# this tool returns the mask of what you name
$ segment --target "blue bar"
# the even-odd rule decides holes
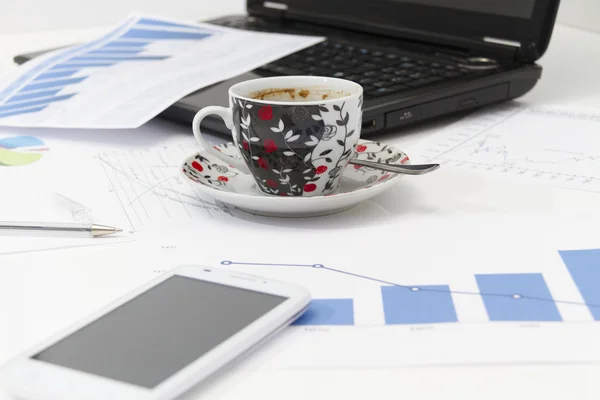
[[[74,96],[77,93],[68,94],[57,96],[50,98],[35,100],[7,105],[0,105],[0,113],[12,110],[29,107],[40,105],[43,105],[55,102],[66,100]]]
[[[95,67],[106,67],[111,66],[115,64],[114,62],[96,62],[92,63],[73,63],[69,64],[65,63],[57,65],[51,68],[52,71],[69,69],[79,69]]]
[[[59,71],[53,72],[49,72],[41,74],[32,81],[35,81],[62,78],[70,77],[77,72],[78,72],[77,68],[72,70]]]
[[[109,48],[103,47],[103,48],[96,50],[91,51],[86,53],[88,55],[100,55],[100,56],[108,54],[108,55],[113,54],[135,55],[145,50],[143,48],[137,49],[127,49],[113,48]]]
[[[542,275],[538,273],[529,273],[527,274],[497,274],[475,275],[477,282],[486,310],[491,321],[563,321]]]
[[[199,40],[211,36],[210,34],[197,32],[180,32],[157,30],[135,29],[136,28],[130,30],[123,34],[122,38],[131,38],[152,39],[157,40],[164,39],[168,40],[175,39],[192,39]]]
[[[88,61],[113,61],[117,62],[122,61],[146,61],[163,60],[169,58],[169,56],[145,56],[123,57],[115,57],[105,56],[103,57],[76,57],[71,60],[75,62]]]
[[[30,113],[33,113],[41,111],[47,107],[47,105],[45,105],[41,107],[32,108],[28,109],[16,110],[8,112],[0,112],[0,118],[10,117],[11,116]]]
[[[312,300],[306,312],[298,319],[292,325],[354,325],[353,299],[320,299],[318,300]]]
[[[12,96],[7,100],[5,104],[8,104],[16,102],[21,101],[38,98],[53,96],[57,94],[61,89],[52,89],[54,90],[49,90],[36,92],[32,92],[24,94],[16,94]]]
[[[194,26],[168,22],[150,19],[146,18],[142,18],[135,24],[138,25],[138,24],[155,26],[170,27],[182,28],[191,29],[196,29],[200,30],[202,29]]]
[[[436,323],[457,322],[458,320],[448,284],[447,285],[431,285],[427,286],[410,287],[398,286],[383,286],[381,287],[385,321],[387,325],[398,324],[413,324]]]
[[[35,83],[29,84],[20,89],[19,92],[21,93],[29,91],[48,89],[53,88],[64,87],[70,85],[80,83],[88,77],[78,77],[76,78],[65,79],[61,79],[40,83]]]
[[[572,278],[579,290],[595,321],[600,321],[600,249],[592,249],[588,250],[580,250],[558,251]]]
[[[152,42],[149,41],[134,41],[118,40],[119,39],[109,42],[103,46],[97,49],[108,49],[117,48],[121,49],[138,48],[142,48]]]

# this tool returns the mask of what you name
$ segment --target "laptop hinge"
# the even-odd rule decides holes
[[[484,37],[483,40],[488,43],[504,48],[513,53],[515,61],[524,62],[530,62],[539,58],[539,53],[536,45],[534,42],[526,43],[522,43],[517,41],[507,40],[497,38],[489,37]]]

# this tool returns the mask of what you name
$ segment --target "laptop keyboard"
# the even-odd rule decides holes
[[[270,75],[309,75],[338,77],[356,82],[362,85],[366,98],[375,98],[436,84],[446,81],[465,78],[473,72],[445,60],[433,60],[413,54],[362,46],[335,40],[327,40],[316,45],[290,55],[258,68],[258,71]],[[269,30],[267,25],[245,23],[244,20],[232,20],[218,23],[227,26],[255,30]]]

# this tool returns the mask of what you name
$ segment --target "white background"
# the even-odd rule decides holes
[[[131,12],[138,11],[157,14],[167,17],[195,20],[210,18],[229,13],[241,13],[245,11],[245,0],[99,0],[2,0],[0,7],[0,33],[7,33],[26,32],[38,30],[83,28],[112,25],[117,23]],[[563,24],[600,32],[600,0],[562,0],[559,15],[559,22]]]
[[[342,399],[393,399],[530,400],[598,400],[600,393],[598,378],[600,368],[595,364],[524,364],[518,365],[501,364],[492,366],[404,368],[292,370],[269,373],[227,373],[211,385],[201,398],[230,399],[250,398],[255,399],[321,400]],[[180,18],[195,19],[244,10],[244,0],[101,0],[97,1],[53,0],[0,0],[0,73],[13,67],[12,56],[19,52],[72,43],[72,36],[86,41],[104,33],[105,29],[82,29],[72,32],[67,29],[112,25],[134,10]],[[586,205],[580,215],[598,215],[598,198],[578,191],[558,191],[537,187],[504,189],[493,181],[465,179],[463,173],[451,178],[447,175],[433,174],[414,181],[414,191],[409,191],[409,205],[396,200],[393,193],[381,198],[374,206],[383,213],[390,207],[395,218],[403,218],[408,211],[424,212],[448,206],[459,213],[481,215],[487,213],[512,214],[528,207],[536,208],[545,214],[550,209],[562,213],[565,207],[574,210]],[[528,104],[540,105],[559,101],[570,104],[600,104],[599,81],[600,61],[600,36],[568,28],[564,24],[600,31],[600,23],[594,29],[594,21],[600,21],[600,0],[562,0],[559,20],[563,25],[557,27],[550,49],[541,61],[545,71],[544,77],[533,91],[523,99]],[[420,140],[437,128],[437,124],[427,128],[421,126],[387,138],[402,148]],[[99,132],[95,142],[133,142],[131,131]],[[89,303],[68,299],[60,310],[89,312]],[[6,330],[0,330],[0,352],[15,348],[15,342],[1,339]],[[347,221],[358,226],[365,222],[377,223],[367,214],[352,218]],[[90,285],[73,286],[73,290],[80,290],[78,299],[92,300],[93,295],[82,290]],[[48,313],[45,321],[53,323],[45,329],[68,323],[72,320],[58,320]],[[95,282],[95,276],[80,268],[79,280]],[[146,135],[157,142],[165,124],[157,122],[155,136]],[[588,231],[590,243],[597,238],[597,225]],[[61,131],[52,131],[47,138],[67,136]],[[573,242],[573,246],[592,247],[587,243]],[[71,139],[79,141],[89,140],[90,136],[79,133],[82,139]],[[436,229],[426,222],[421,230]],[[37,28],[40,34],[24,34]],[[191,133],[184,128],[180,128],[181,135]],[[33,307],[38,298],[32,297],[30,303]],[[54,29],[56,32],[40,32],[45,29]],[[570,72],[565,80],[564,68]],[[489,340],[483,335],[478,342]],[[399,230],[405,225],[398,223]]]

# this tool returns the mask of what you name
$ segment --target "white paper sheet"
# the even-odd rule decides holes
[[[558,105],[550,107],[533,107],[508,104],[469,117],[426,138],[412,147],[408,153],[416,157],[415,162],[440,162],[443,168],[467,170],[483,177],[496,177],[515,182],[600,193],[600,109],[569,105]]]
[[[181,264],[193,263],[230,269],[304,285],[311,291],[314,300],[323,304],[321,322],[293,326],[246,360],[242,366],[249,369],[386,368],[409,366],[473,364],[596,362],[600,359],[600,349],[595,345],[600,326],[596,304],[586,300],[586,296],[597,296],[598,283],[592,264],[562,260],[561,251],[585,251],[600,247],[600,241],[587,233],[583,217],[569,225],[552,223],[539,216],[530,218],[438,216],[407,220],[402,229],[378,227],[379,235],[375,235],[372,227],[350,231],[332,228],[325,231],[267,232],[242,227],[233,230],[212,228],[209,233],[186,238],[149,237],[127,246],[76,250],[0,258],[0,304],[15,304],[5,311],[4,321],[12,328],[7,342],[12,346],[7,352],[17,352],[159,274]],[[587,283],[573,273],[577,268],[587,270]],[[484,275],[493,287],[483,288],[478,281]],[[574,225],[582,230],[574,234]]]
[[[322,41],[322,37],[277,34],[246,31],[221,27],[211,24],[184,22],[142,15],[133,15],[120,25],[98,40],[50,53],[27,63],[0,83],[0,125],[28,127],[94,128],[135,128],[143,124],[184,96],[198,89],[235,76]]]

